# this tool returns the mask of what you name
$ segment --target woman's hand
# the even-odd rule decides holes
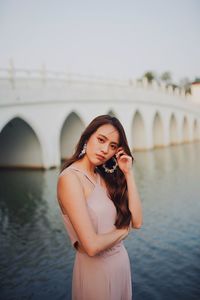
[[[124,241],[125,237],[126,239],[131,230],[131,227],[130,226],[126,227],[120,230],[123,230],[123,234],[124,233],[122,237],[122,241],[123,239]]]
[[[118,165],[121,170],[124,174],[125,175],[131,172],[132,170],[132,157],[126,154],[123,148],[121,147],[119,147],[115,155],[116,155]]]

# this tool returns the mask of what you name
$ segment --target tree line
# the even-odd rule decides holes
[[[170,71],[166,71],[162,73],[159,76],[156,72],[152,71],[148,71],[144,73],[142,77],[138,79],[139,81],[143,79],[144,78],[146,78],[149,83],[150,83],[154,80],[158,82],[159,83],[165,83],[166,86],[171,86],[174,88],[172,89],[179,88],[184,88],[186,95],[187,93],[191,94],[191,84],[194,83],[200,82],[200,77],[196,77],[192,82],[188,77],[181,78],[178,84],[176,84],[173,82],[172,75]]]

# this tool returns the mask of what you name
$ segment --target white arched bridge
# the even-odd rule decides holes
[[[148,84],[146,80],[140,82],[132,80],[127,81],[111,80],[95,77],[91,77],[55,72],[48,72],[44,69],[40,71],[26,70],[0,69],[0,167],[13,167],[50,168],[59,166],[62,159],[70,156],[85,126],[95,117],[102,114],[111,114],[119,118],[125,129],[130,147],[134,151],[144,150],[184,143],[196,142],[200,140],[200,99],[195,90],[199,89],[199,85],[192,86],[192,95],[185,95],[184,90],[174,89],[170,86],[160,85],[155,82]]]

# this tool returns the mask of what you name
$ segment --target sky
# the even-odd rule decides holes
[[[200,77],[200,0],[120,0],[55,0],[0,0],[0,68],[8,68],[12,58],[16,68],[39,69],[43,63],[47,69],[89,75],[93,75],[119,79],[139,78],[147,71],[154,71],[158,76],[165,71],[171,71],[173,82],[178,83],[182,78],[187,77],[192,81],[196,77]]]

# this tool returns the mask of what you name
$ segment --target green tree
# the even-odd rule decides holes
[[[180,87],[185,89],[185,93],[187,94],[187,93],[191,94],[191,84],[190,80],[186,77],[185,77],[181,79],[179,83],[179,85]]]
[[[195,83],[199,83],[200,81],[200,77],[196,77],[194,81],[192,82]]]
[[[163,72],[160,76],[160,80],[166,83],[167,84],[171,83],[172,79],[171,73],[168,71]]]
[[[156,79],[156,76],[154,72],[152,71],[146,71],[148,72],[144,73],[143,78],[147,78],[148,83],[149,82],[152,82],[152,80]]]

